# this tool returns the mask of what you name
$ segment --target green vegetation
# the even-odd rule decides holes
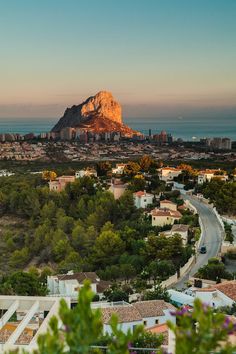
[[[135,327],[134,332],[123,333],[118,324],[118,319],[113,315],[110,325],[112,333],[104,336],[100,310],[92,310],[90,305],[94,295],[90,288],[89,283],[85,283],[84,287],[80,290],[80,295],[78,299],[78,304],[72,311],[63,299],[61,303],[59,314],[62,325],[59,325],[59,318],[53,317],[50,321],[50,327],[47,333],[40,336],[38,342],[38,347],[34,354],[64,354],[68,353],[73,354],[101,354],[103,351],[95,347],[101,345],[106,346],[106,354],[125,354],[136,353],[135,348],[155,348],[152,354],[163,353],[161,346],[164,337],[153,334],[144,331],[142,326]],[[192,353],[199,354],[213,353],[226,354],[233,354],[236,349],[230,342],[230,335],[235,333],[235,326],[227,316],[200,302],[199,300],[195,300],[193,309],[191,312],[185,307],[171,314],[177,318],[176,326],[170,322],[168,324],[170,328],[176,335],[175,350],[175,354],[188,354]]]
[[[160,285],[156,285],[154,289],[153,290],[145,291],[144,296],[144,300],[163,300],[167,302],[170,302],[170,297],[166,289],[161,287]]]
[[[197,273],[196,276],[203,279],[207,279],[216,281],[220,281],[220,279],[229,279],[229,280],[233,278],[232,274],[227,271],[223,262],[216,258],[212,258],[208,260],[208,264],[200,268]]]
[[[65,190],[60,193],[50,192],[46,181],[56,177],[48,170],[43,176],[39,175],[24,174],[1,178],[0,191],[0,220],[6,218],[11,221],[16,218],[21,227],[10,228],[7,222],[0,230],[0,243],[1,247],[0,264],[2,273],[10,275],[17,271],[27,270],[30,264],[41,270],[47,265],[54,272],[64,273],[72,269],[76,271],[96,271],[102,279],[114,281],[120,280],[130,282],[143,272],[148,272],[148,278],[154,282],[164,280],[186,262],[193,252],[190,246],[183,246],[181,239],[178,235],[169,238],[157,236],[159,232],[167,228],[151,227],[150,219],[139,209],[135,209],[132,191],[140,187],[139,182],[143,182],[143,178],[139,178],[131,172],[127,178],[131,191],[127,191],[119,200],[115,200],[112,194],[103,188],[101,179],[86,177],[79,179],[74,183],[68,184]],[[155,165],[150,158],[145,157],[139,162],[129,164],[129,170],[143,170],[154,169],[154,174],[150,173],[147,178],[147,189],[156,193],[165,186],[160,182],[156,174]],[[105,181],[112,165],[104,162],[99,164],[100,173]],[[174,192],[166,192],[168,196],[179,204],[179,194]]]
[[[176,338],[175,354],[188,354],[192,353],[199,354],[213,353],[224,354],[233,354],[236,348],[230,342],[230,335],[235,334],[235,325],[225,314],[217,312],[212,308],[202,303],[198,300],[195,300],[193,309],[190,313],[186,307],[176,312],[177,322],[176,326],[170,323],[169,324],[170,328],[174,331]]]
[[[216,208],[220,214],[235,215],[236,213],[236,182],[230,182],[232,181],[227,182],[221,181],[217,179],[212,179],[210,182],[206,183],[201,186],[198,187],[198,191],[202,193],[203,194],[205,198],[209,198],[210,202],[213,203]]]
[[[226,234],[225,240],[231,243],[233,243],[234,239],[234,236],[232,232],[232,226],[230,224],[226,223],[224,223],[225,234]]]
[[[137,326],[132,334],[129,330],[127,334],[123,333],[119,327],[117,318],[114,315],[110,323],[112,334],[103,336],[103,327],[100,310],[92,310],[90,305],[94,295],[89,287],[89,283],[85,283],[84,287],[80,290],[80,295],[78,299],[78,305],[71,311],[66,302],[62,300],[59,313],[63,326],[59,326],[59,322],[57,318],[53,317],[50,322],[50,330],[39,338],[38,345],[38,349],[35,353],[51,354],[54,353],[62,354],[63,353],[78,354],[103,353],[98,349],[92,349],[91,346],[101,345],[105,345],[107,349],[106,353],[111,354],[126,354],[130,353],[129,347],[136,347],[142,345],[143,348],[147,348],[153,345],[157,348],[159,348],[163,340],[162,336],[144,334],[143,326]]]
[[[45,296],[48,292],[44,276],[43,273],[41,277],[37,274],[30,272],[23,272],[19,271],[13,273],[10,275],[2,277],[0,284],[0,294],[9,295],[14,295],[14,294],[18,295],[31,296]]]

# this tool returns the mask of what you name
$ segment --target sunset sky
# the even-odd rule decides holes
[[[110,90],[124,108],[124,114],[131,117],[144,116],[154,117],[187,115],[192,116],[236,115],[236,0],[45,0],[0,0],[0,118],[13,117],[56,117],[61,115],[66,107],[79,102],[101,90]]]

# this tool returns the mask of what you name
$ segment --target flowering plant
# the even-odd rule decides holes
[[[202,304],[197,298],[194,303],[194,307],[190,310],[186,307],[185,307],[171,314],[176,316],[176,325],[170,322],[168,324],[170,329],[174,332],[176,341],[175,348],[175,354],[205,354],[209,353],[232,354],[236,351],[236,347],[230,343],[231,335],[236,334],[236,323],[233,323],[229,316],[222,313],[216,313],[214,309],[206,304]]]

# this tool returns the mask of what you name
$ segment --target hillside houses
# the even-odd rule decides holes
[[[175,322],[176,318],[171,315],[171,311],[175,310],[174,306],[168,303],[163,300],[151,300],[149,301],[142,301],[131,304],[125,303],[104,304],[98,305],[101,308],[102,318],[104,326],[104,333],[110,334],[111,332],[110,322],[112,314],[116,314],[117,318],[122,330],[126,333],[130,330],[133,331],[136,325],[144,325],[145,328],[148,328],[158,324],[164,324],[169,320]],[[96,306],[96,304],[93,305]]]
[[[166,200],[160,200],[160,208],[163,209],[169,209],[173,211],[177,211],[177,204],[173,203],[172,201],[168,200],[164,199]]]
[[[113,194],[115,199],[119,199],[124,193],[126,190],[128,186],[127,183],[123,183],[121,179],[117,178],[112,178],[110,188],[109,186],[109,191]]]
[[[178,168],[172,167],[164,167],[159,169],[159,177],[161,181],[167,182],[172,181],[182,173],[182,170]]]
[[[174,221],[178,221],[181,219],[182,215],[177,209],[177,204],[174,203],[168,200],[162,200],[164,201],[160,201],[160,207],[158,208],[153,209],[150,213],[152,220],[152,226],[157,226],[161,227],[167,225],[172,225],[176,222]]]
[[[168,290],[172,302],[179,306],[187,305],[192,306],[195,299],[200,299],[204,303],[215,308],[220,308],[226,306],[232,306],[236,301],[236,280],[224,281],[218,284],[209,284],[215,282],[207,280],[208,286],[204,285],[204,280],[199,279],[199,282],[202,283],[200,288],[195,286],[191,287],[184,293],[172,289]]]
[[[142,208],[144,209],[149,205],[153,204],[154,196],[154,195],[145,191],[139,191],[133,194],[134,199],[134,203],[137,209],[138,208]]]
[[[64,296],[73,297],[77,298],[79,292],[82,287],[85,280],[89,280],[91,283],[91,288],[94,293],[102,297],[104,291],[109,288],[110,284],[109,282],[101,280],[95,272],[81,272],[77,273],[69,272],[66,274],[61,274],[50,276],[48,276],[47,281],[47,285],[50,295],[57,295]]]
[[[219,169],[208,169],[206,170],[202,170],[198,172],[198,181],[197,179],[198,184],[203,184],[203,183],[211,181],[214,178],[219,179],[223,181],[227,181],[228,179],[228,175],[223,171]]]
[[[88,169],[84,169],[77,171],[76,170],[75,177],[75,178],[90,177],[97,177],[97,171],[93,168],[86,168]]]
[[[56,180],[49,181],[49,187],[50,191],[59,192],[63,191],[68,183],[73,183],[75,180],[75,176],[61,176],[55,179]]]
[[[186,245],[188,241],[189,227],[189,225],[181,224],[174,224],[171,229],[172,230],[165,231],[160,234],[167,236],[165,237],[171,237],[175,235],[176,234],[180,235],[182,239],[184,245]]]

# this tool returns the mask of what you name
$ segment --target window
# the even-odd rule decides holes
[[[144,203],[145,202],[148,200],[144,199]]]
[[[159,322],[159,320],[157,318],[155,321],[155,324],[158,324]]]
[[[146,326],[147,325],[147,321],[143,321],[143,325]]]

